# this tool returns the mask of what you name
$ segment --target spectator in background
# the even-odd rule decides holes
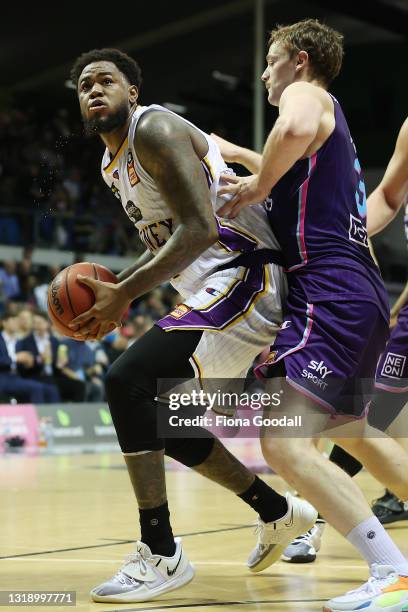
[[[19,364],[18,369],[19,373],[25,378],[43,383],[46,390],[47,401],[55,403],[60,401],[60,394],[57,386],[55,380],[57,357],[59,342],[50,332],[50,326],[47,315],[43,313],[37,313],[33,315],[33,332],[17,341],[16,348],[17,352],[22,351],[30,354],[34,358],[31,367],[23,363]]]
[[[17,318],[6,315],[1,320],[2,331],[0,333],[0,395],[6,399],[15,398],[21,401],[28,401],[31,403],[46,403],[46,390],[42,383],[32,380],[27,380],[18,375],[17,368],[23,366],[28,368],[34,366],[34,359],[31,353],[24,351],[16,351],[18,323]]]
[[[61,266],[57,265],[53,265],[55,266],[50,266],[47,270],[44,281],[40,284],[37,285],[34,289],[34,295],[37,306],[39,310],[43,312],[47,312],[48,290],[49,285],[53,279],[58,273],[61,269]]]
[[[166,306],[163,301],[163,293],[161,287],[158,287],[153,290],[147,294],[146,298],[139,302],[136,308],[137,313],[145,315],[149,315],[154,321],[156,321],[165,316],[168,311]]]
[[[33,329],[33,313],[31,309],[25,306],[18,314],[18,335],[20,339],[31,334]]]
[[[143,336],[153,325],[153,320],[150,316],[146,315],[137,314],[131,318],[130,324],[130,328],[131,334],[128,339],[128,347],[135,341],[139,338]]]
[[[8,260],[4,262],[2,268],[0,268],[0,282],[6,299],[11,300],[19,299],[21,291],[20,286],[19,280],[17,274],[17,265],[15,261]]]
[[[104,379],[110,364],[108,356],[101,342],[86,342],[86,343],[94,354],[95,365],[89,377],[89,381],[91,384],[87,384],[87,396],[86,394],[87,401],[101,401],[105,399]]]
[[[63,182],[63,186],[68,194],[70,199],[73,204],[75,204],[80,200],[82,193],[81,172],[78,167],[75,166],[69,169],[66,179]]]
[[[98,383],[95,378],[102,375],[103,371],[101,365],[96,362],[95,355],[86,342],[78,341],[71,338],[64,338],[59,345],[56,365],[58,374],[56,379],[61,394],[62,400],[67,401],[79,402],[88,401],[102,401],[104,393],[103,386]]]

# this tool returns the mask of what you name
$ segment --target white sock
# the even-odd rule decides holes
[[[372,516],[358,525],[347,535],[347,539],[361,554],[370,566],[374,563],[382,565],[392,565],[399,575],[408,576],[408,561],[395,544],[379,521],[377,517]]]

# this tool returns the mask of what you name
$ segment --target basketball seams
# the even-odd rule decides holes
[[[62,322],[55,313],[52,307],[52,305],[48,297],[47,301],[48,307],[49,310],[51,314],[50,319],[52,324],[59,333],[63,333],[62,332],[58,327],[59,326],[68,332],[67,334],[64,334],[68,337],[72,337],[73,331]]]
[[[54,278],[50,285],[48,290],[47,299],[48,307],[52,314],[57,320],[58,318],[54,310],[52,302],[50,300],[50,292],[52,289],[52,285],[55,279]]]
[[[75,264],[72,264],[59,273],[60,282],[59,280],[57,291],[55,285],[55,278],[48,287],[47,304],[50,318],[56,330],[63,335],[67,337],[73,337],[76,331],[68,327],[69,321],[82,313],[77,311],[84,308],[89,309],[92,305],[89,298],[93,295],[92,303],[96,302],[92,289],[78,282],[75,273],[82,274],[101,281],[114,283],[117,279],[116,275],[107,268],[98,264],[87,262],[80,262]],[[56,296],[60,301],[63,310],[61,316],[59,304],[52,301],[53,289],[54,286],[56,291]],[[88,338],[83,336],[82,341]],[[87,299],[84,294],[88,295],[88,299]],[[70,276],[74,272],[74,277]]]
[[[72,313],[74,317],[78,316],[73,307],[70,294],[69,292],[69,288],[68,283],[70,270],[72,266],[70,266],[66,269],[65,280],[65,289],[70,308]]]

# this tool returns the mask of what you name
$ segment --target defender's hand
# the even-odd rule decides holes
[[[217,195],[229,194],[232,198],[227,202],[217,211],[217,215],[221,217],[235,218],[243,208],[249,205],[260,203],[265,199],[266,195],[260,188],[258,184],[258,176],[254,175],[247,177],[239,177],[227,174],[222,174],[220,178],[228,184],[219,188]]]

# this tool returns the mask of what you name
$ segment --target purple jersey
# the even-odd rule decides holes
[[[378,269],[369,252],[366,225],[366,197],[364,181],[353,141],[339,103],[332,97],[334,103],[335,119],[334,131],[318,151],[310,157],[298,160],[273,188],[265,203],[272,228],[281,246],[288,274],[289,286],[302,288],[310,304],[325,301],[348,301],[355,300],[373,302],[387,321],[389,317],[388,298]]]

